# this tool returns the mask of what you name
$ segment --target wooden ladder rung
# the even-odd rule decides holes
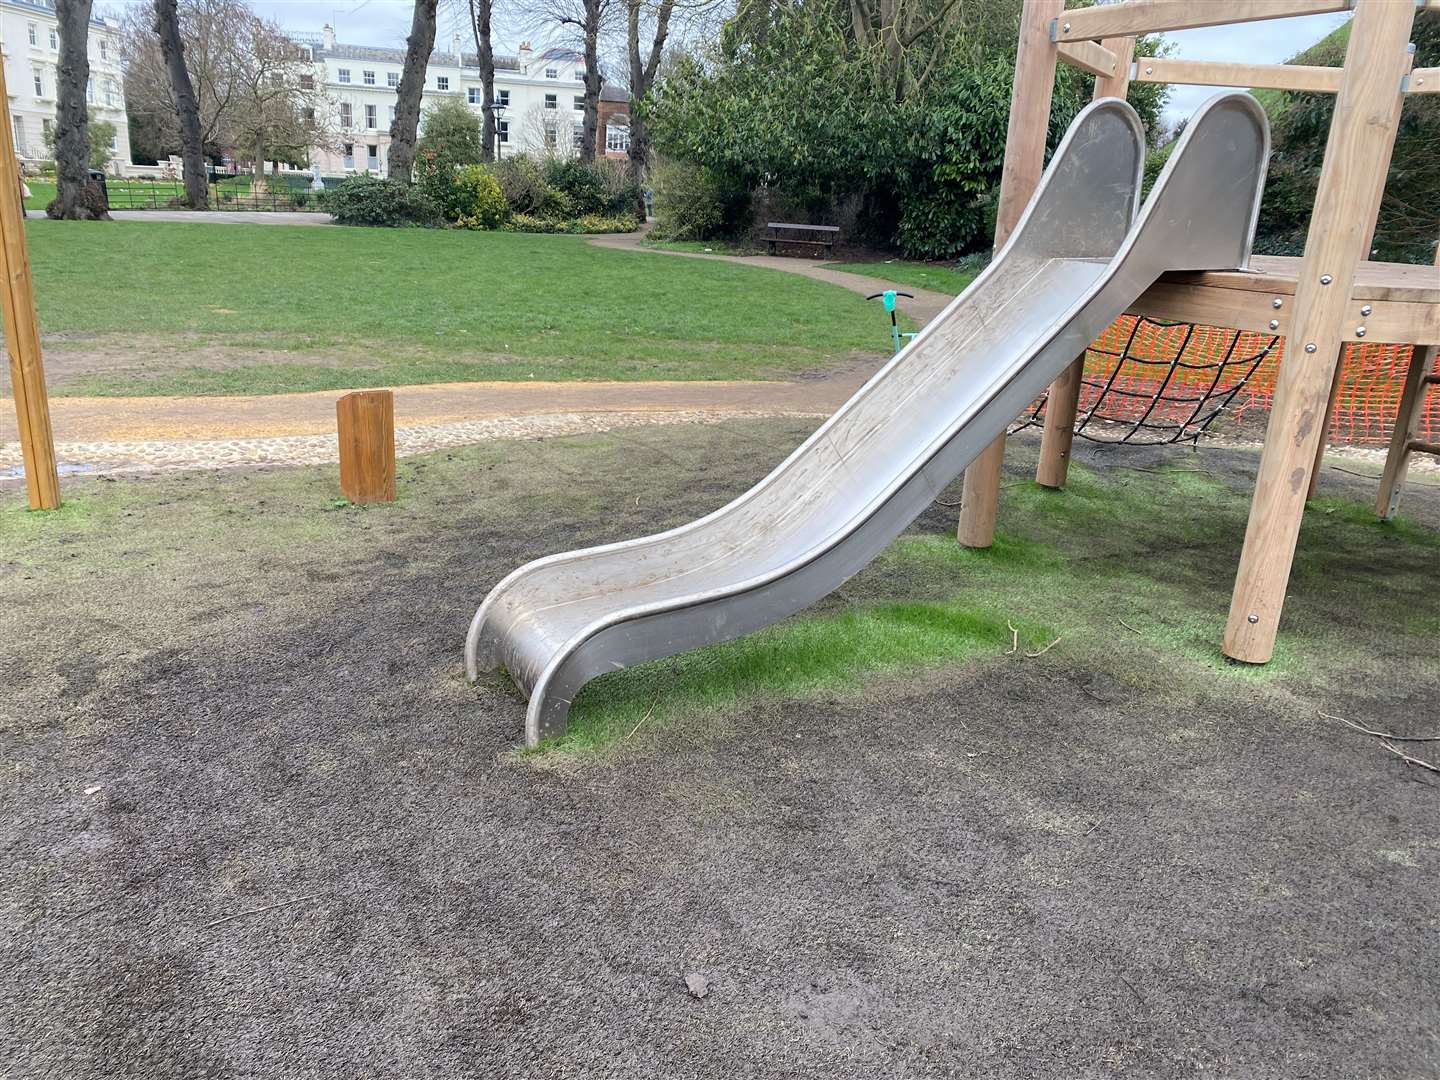
[[[1418,440],[1411,440],[1406,445],[1406,452],[1418,452],[1440,457],[1440,443],[1435,443]]]

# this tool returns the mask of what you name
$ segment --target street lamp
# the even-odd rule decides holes
[[[501,118],[507,106],[498,102],[493,101],[485,107],[492,113],[495,136],[495,160],[500,160],[502,147],[501,126]]]

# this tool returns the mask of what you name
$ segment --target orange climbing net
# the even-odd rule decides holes
[[[1088,349],[1076,423],[1077,435],[1098,442],[1148,444],[1195,440],[1219,423],[1225,430],[1262,424],[1272,404],[1276,378],[1283,357],[1284,339],[1266,334],[1187,324],[1172,324],[1126,314],[1114,323]],[[1387,444],[1413,349],[1407,345],[1353,343],[1345,348],[1343,371],[1331,428],[1333,442],[1356,445]],[[1440,393],[1427,400],[1419,437],[1429,440],[1440,434]],[[1045,401],[1043,396],[1015,430],[1043,423]]]

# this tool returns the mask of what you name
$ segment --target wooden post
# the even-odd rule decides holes
[[[1060,490],[1065,486],[1074,436],[1074,427],[1082,384],[1086,353],[1082,353],[1050,386],[1046,402],[1042,440],[1036,472],[1037,484]],[[1114,76],[1096,78],[1092,100],[1108,97],[1125,98],[1128,91],[1131,60],[1134,48],[1134,38],[1115,38],[1102,41],[1103,47],[1114,53],[1119,61]]]
[[[1409,63],[1407,44],[1415,6],[1383,0],[1357,0],[1348,49],[1297,285],[1285,360],[1280,369],[1223,645],[1225,655],[1248,663],[1266,663],[1272,656],[1312,469],[1347,318],[1353,317],[1351,296],[1356,269],[1364,257],[1370,229],[1369,208],[1377,202],[1386,174],[1375,163],[1387,159],[1396,133],[1401,78]]]
[[[3,308],[4,327],[30,510],[55,509],[61,504],[59,484],[38,325],[25,232],[20,170],[14,148],[14,137],[9,107],[0,109],[0,277],[5,282],[0,303]],[[0,102],[8,102],[3,66],[0,62]]]
[[[1405,381],[1377,498],[1376,511],[1381,520],[1390,520],[1396,514],[1407,469],[1411,442],[1417,437],[1423,414],[1427,390],[1438,380],[1434,375],[1440,355],[1440,346],[1415,347]],[[1435,264],[1440,268],[1440,247],[1436,248]]]
[[[994,244],[998,252],[1018,222],[1043,173],[1045,148],[1057,61],[1057,49],[1050,37],[1050,23],[1063,14],[1065,0],[1025,0],[1021,19]],[[965,473],[957,536],[959,543],[972,548],[986,548],[993,542],[1006,437],[1003,433],[975,459]]]
[[[1346,347],[1342,345],[1337,356],[1337,364],[1308,486],[1306,500],[1313,499],[1316,495],[1324,456],[1330,440],[1333,420],[1343,376],[1344,355]],[[1381,183],[1374,188],[1373,199],[1368,212],[1368,227],[1363,244],[1362,261],[1367,261],[1373,249],[1375,232],[1378,225],[1378,216],[1383,198],[1383,177],[1387,177],[1393,153],[1394,137],[1373,165],[1382,178]],[[1391,123],[1397,129],[1404,102],[1404,94],[1396,96]],[[1412,72],[1414,59],[1413,44],[1407,46],[1406,62],[1401,76]]]
[[[394,501],[396,497],[395,478],[394,403],[392,390],[352,392],[339,399],[336,406],[339,438],[341,488],[346,498],[356,504]]]

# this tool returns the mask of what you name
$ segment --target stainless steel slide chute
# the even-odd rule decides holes
[[[745,494],[701,520],[653,536],[545,557],[514,570],[492,589],[474,618],[465,647],[468,674],[504,667],[529,700],[525,734],[528,745],[564,733],[569,706],[582,685],[597,675],[754,631],[811,605],[868,564],[1096,337],[1165,271],[1242,268],[1246,265],[1268,156],[1268,128],[1263,110],[1247,93],[1213,97],[1189,123],[1137,219],[1145,146],[1135,111],[1117,98],[1093,103],[1075,118],[1009,241],[974,283],[781,464]]]

